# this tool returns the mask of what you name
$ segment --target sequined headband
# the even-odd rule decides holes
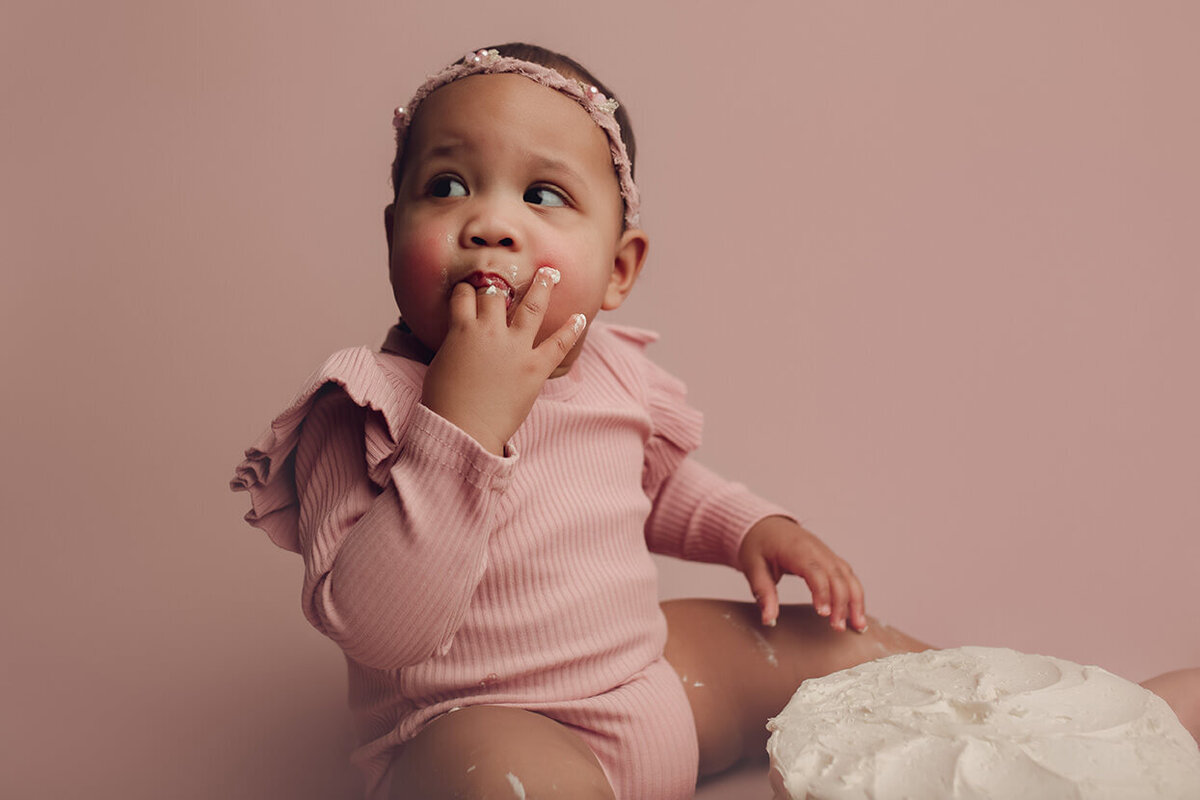
[[[639,223],[639,193],[632,177],[632,166],[615,115],[617,101],[606,97],[595,87],[565,76],[555,70],[533,62],[501,56],[497,49],[470,52],[461,60],[429,78],[416,92],[408,104],[395,109],[393,123],[396,130],[398,153],[404,146],[408,128],[420,103],[430,94],[442,86],[470,75],[506,73],[518,74],[557,91],[576,101],[606,134],[623,201],[626,227],[637,227]]]

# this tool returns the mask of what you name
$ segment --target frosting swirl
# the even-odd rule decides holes
[[[780,714],[768,722],[772,778],[777,800],[899,800],[903,798],[974,800],[1053,798],[1057,800],[1109,800],[1143,798],[1200,798],[1200,750],[1162,698],[1101,668],[998,648],[964,647],[891,656],[803,683]]]

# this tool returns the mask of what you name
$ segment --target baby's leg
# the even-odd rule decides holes
[[[763,757],[767,738],[766,719],[779,713],[802,681],[887,655],[930,649],[927,645],[871,618],[867,633],[837,632],[808,605],[782,606],[776,628],[763,627],[756,605],[729,601],[692,599],[669,601],[661,605],[668,621],[669,633],[665,656],[679,674],[695,716],[700,750],[700,775],[722,772],[745,757]]]
[[[1200,668],[1178,670],[1160,675],[1143,682],[1141,685],[1163,698],[1177,715],[1184,726],[1200,744]]]
[[[465,797],[472,800],[555,797],[612,800],[614,795],[602,767],[585,742],[569,728],[539,714],[525,710],[495,706],[476,706],[449,713],[434,720],[403,748],[392,767],[391,800],[436,800]]]

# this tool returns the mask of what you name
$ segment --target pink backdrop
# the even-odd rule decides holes
[[[686,380],[709,425],[700,460],[790,506],[859,569],[873,614],[938,644],[1000,644],[1101,664],[1133,679],[1200,660],[1197,618],[1200,276],[1196,6],[1185,2],[827,3],[652,4],[629,1],[547,10],[531,0],[490,3],[303,3],[124,2],[63,4],[8,2],[0,28],[3,113],[0,318],[5,386],[1,489],[5,524],[0,795],[18,797],[326,798],[345,794],[343,676],[339,652],[304,623],[297,604],[301,564],[240,522],[248,501],[224,488],[237,457],[325,354],[346,345],[378,343],[392,316],[380,212],[387,199],[391,111],[426,74],[469,47],[523,38],[567,51],[595,69],[628,103],[636,124],[651,260],[641,286],[617,320],[659,329],[658,359]],[[663,562],[663,595],[746,596],[739,576],[729,571]]]

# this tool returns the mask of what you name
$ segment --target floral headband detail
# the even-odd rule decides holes
[[[463,59],[429,78],[417,91],[407,105],[395,108],[393,123],[396,130],[398,153],[403,148],[409,126],[420,103],[435,90],[449,83],[471,75],[482,74],[513,73],[521,75],[559,92],[576,101],[606,134],[623,201],[626,227],[637,227],[639,223],[639,193],[632,177],[632,166],[614,114],[618,106],[617,101],[606,97],[595,87],[565,76],[555,70],[529,61],[501,56],[497,49],[469,52]]]

